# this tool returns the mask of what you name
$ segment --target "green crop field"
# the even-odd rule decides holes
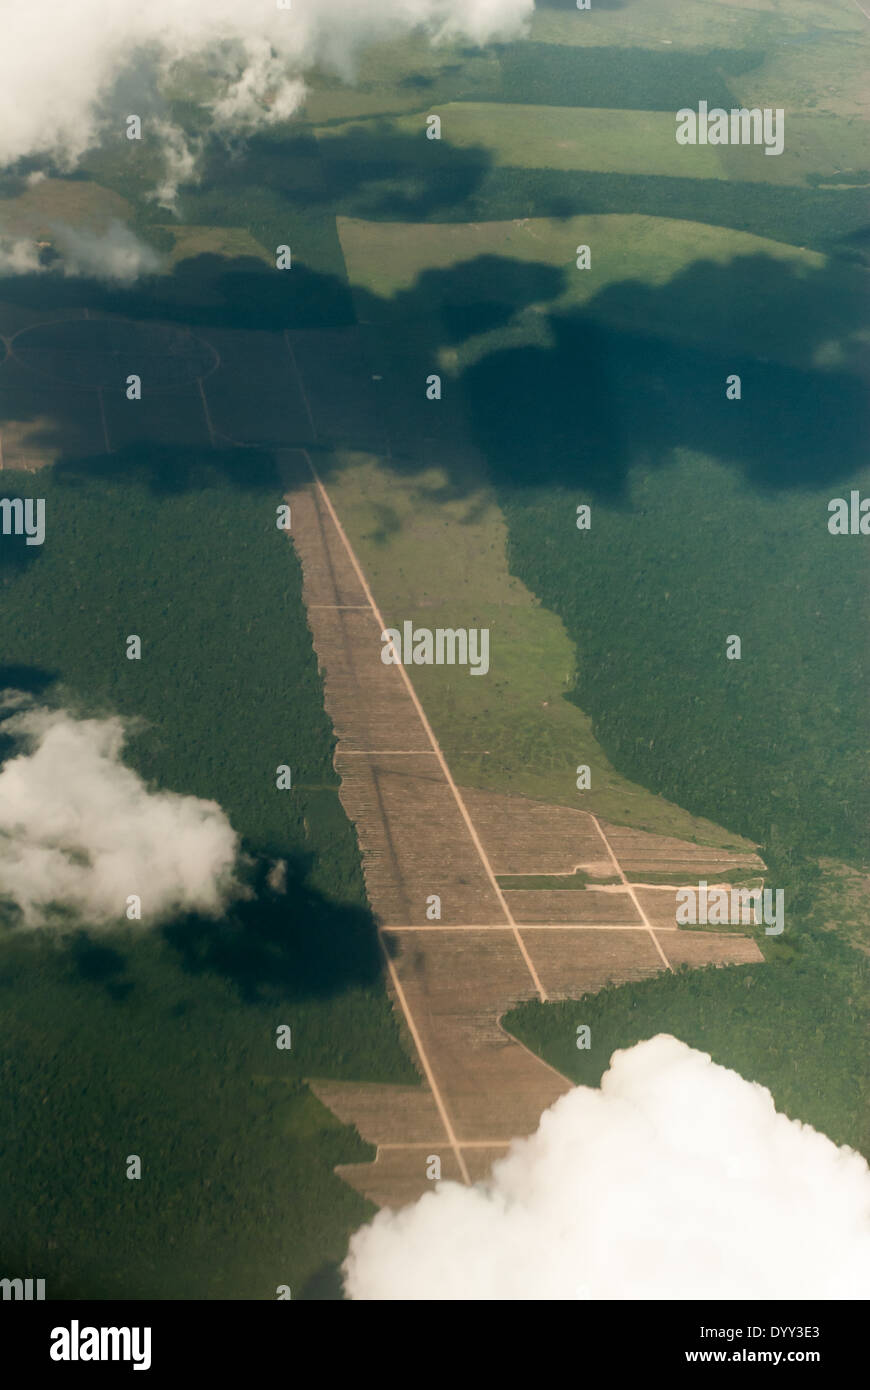
[[[725,179],[799,185],[821,181],[843,187],[866,185],[868,177],[864,123],[857,118],[785,113],[786,144],[780,155],[768,156],[762,147],[735,147],[704,144],[683,147],[676,142],[674,112],[508,104],[452,102],[439,107],[443,139],[457,150],[485,151],[493,167],[561,171],[582,171],[706,180]],[[378,135],[395,142],[396,155],[404,164],[422,163],[427,149],[415,150],[415,142],[425,140],[426,113],[404,114],[389,122],[336,124],[322,127],[316,132],[329,160],[332,141],[369,148]]]
[[[718,150],[710,146],[681,147],[676,143],[674,113],[613,110],[492,103],[453,103],[441,108],[442,138],[457,149],[487,150],[496,166],[539,169],[604,171],[707,179],[723,177]],[[427,154],[425,143],[419,153],[414,147],[414,140],[425,141],[425,120],[419,114],[398,117],[384,133],[407,137],[395,143],[409,164],[421,162]],[[360,142],[371,142],[372,127],[339,125],[322,128],[317,135],[322,144],[343,139],[351,148],[358,129]]]
[[[866,350],[863,305],[870,281],[864,268],[829,260],[816,252],[725,228],[688,220],[594,213],[583,217],[463,224],[387,224],[339,218],[339,233],[361,320],[397,326],[426,318],[441,361],[453,374],[510,340],[512,346],[545,341],[549,330],[548,315],[581,309],[597,322],[630,332],[641,324],[647,333],[706,346],[714,334],[717,345],[799,367],[813,367],[820,352],[827,350],[827,363],[859,364]],[[794,320],[811,317],[819,337],[826,322],[831,337],[811,342],[794,330]],[[781,315],[775,300],[778,282],[790,285],[791,314]],[[577,247],[588,246],[592,263],[586,271],[577,268]],[[487,319],[497,304],[502,312],[494,328]]]

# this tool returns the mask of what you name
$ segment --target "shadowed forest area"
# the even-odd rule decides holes
[[[0,1170],[5,1191],[17,1194],[0,1217],[0,1244],[7,1267],[44,1276],[55,1298],[274,1298],[277,1284],[290,1283],[294,1297],[335,1296],[324,1266],[341,1258],[348,1233],[371,1209],[332,1173],[333,1164],[368,1157],[372,1151],[315,1100],[303,1081],[312,1074],[415,1082],[385,994],[373,922],[365,900],[355,838],[339,803],[318,673],[300,598],[298,563],[273,518],[280,487],[265,453],[155,454],[142,450],[75,462],[39,476],[52,541],[41,548],[3,545],[0,557],[27,556],[0,571],[0,687],[28,691],[40,702],[89,715],[120,714],[132,722],[124,760],[154,786],[218,801],[244,843],[243,878],[251,895],[216,921],[190,915],[153,928],[127,924],[97,931],[72,920],[56,931],[14,929],[15,913],[5,910],[0,978],[5,1033]],[[143,660],[124,660],[125,636],[132,630],[143,636]],[[277,791],[274,770],[285,761],[293,765],[293,792]],[[143,1158],[143,1181],[127,1182],[124,1163],[131,1152]],[[276,861],[285,865],[282,889],[270,886],[266,876]],[[276,1028],[292,1027],[292,1050],[276,1049]],[[5,485],[32,490],[32,475],[6,474]],[[21,751],[0,728],[0,757]]]

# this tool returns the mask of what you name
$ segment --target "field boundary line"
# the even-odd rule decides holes
[[[487,924],[466,924],[432,923],[400,925],[383,924],[380,930],[397,932],[446,931],[512,931],[511,925],[507,923]],[[536,923],[524,922],[519,925],[527,932],[542,930],[560,930],[581,931],[585,930],[606,931],[633,931],[642,932],[651,930],[641,922],[626,924],[580,923]],[[678,926],[655,928],[656,931],[679,931]]]
[[[547,997],[536,969],[501,889],[469,813],[404,665],[399,662],[397,669],[424,729],[482,864],[494,893],[514,936],[539,997],[544,1002]],[[333,505],[307,450],[302,449],[318,491],[340,538],[381,631],[386,630],[386,625],[361,567]]]
[[[211,417],[210,411],[204,389],[203,382],[201,377],[197,377],[197,384],[203,408],[206,423],[209,434],[211,445],[213,449],[217,449],[216,434]]]
[[[448,1142],[455,1155],[465,1185],[471,1185],[471,1180],[444,1101],[431,1068],[426,1052],[419,1034],[393,962],[387,951],[382,936],[378,933],[379,944],[411,1035],[443,1124]]]
[[[471,1179],[446,1106],[405,994],[394,963],[389,954],[384,937],[379,926],[377,933],[378,943],[394,992],[407,1026],[424,1074],[443,1125],[446,1139],[454,1155],[463,1181],[467,1186],[471,1186]],[[330,505],[330,513],[342,539],[347,547],[347,542]],[[317,483],[319,484],[313,465],[306,450],[302,450]],[[364,591],[369,597],[369,592],[363,580]],[[348,552],[351,559],[355,559],[348,545]]]
[[[441,1142],[436,1140],[428,1141],[377,1143],[376,1145],[378,1152],[424,1149],[436,1146]],[[459,1148],[464,1149],[472,1149],[509,1148],[513,1140],[500,1140],[459,1141]]]
[[[627,878],[607,837],[604,832],[596,815],[592,812],[588,812],[607,850],[611,860],[641,919],[643,925],[649,933],[657,952],[667,969],[673,974],[673,968],[659,942],[652,925],[641,905],[634,888]]]
[[[284,341],[289,354],[308,418],[313,440],[316,441],[318,437],[317,429],[305,388],[303,378],[299,368],[294,349],[289,338],[288,330],[284,328],[283,333]]]

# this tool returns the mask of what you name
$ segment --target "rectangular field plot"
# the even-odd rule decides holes
[[[624,891],[609,892],[590,888],[582,891],[538,890],[506,891],[505,897],[517,923],[534,923],[541,924],[556,923],[616,925],[640,925],[640,918],[628,893]]]
[[[359,329],[288,332],[286,336],[302,379],[305,395],[318,441],[344,445],[365,451],[382,452],[385,446],[385,433],[379,418],[380,400],[380,383],[372,379],[372,371],[364,352]]]
[[[675,139],[675,112],[464,102],[447,103],[441,110],[444,147],[484,151],[496,165],[538,169],[579,170],[711,179],[726,178],[718,148],[709,145],[679,146]],[[417,161],[415,142],[422,126],[419,115],[397,117],[392,124],[392,130],[415,140],[396,141],[395,154],[397,161]],[[344,124],[318,129],[318,140],[325,161],[341,156],[350,128]],[[354,123],[354,135],[358,138],[370,125]],[[774,162],[755,149],[762,165]]]
[[[440,897],[440,925],[491,924],[507,920],[435,756],[355,756],[337,752],[334,764],[342,780],[341,799],[347,813],[357,828],[369,901],[381,924],[439,926],[426,916],[431,895]]]
[[[324,676],[327,704],[342,751],[430,751],[431,746],[401,678],[399,667],[381,662],[382,645],[377,624],[370,610],[315,610],[312,626],[319,665]]]
[[[642,879],[644,872],[649,871],[657,874],[671,874],[675,887],[715,874],[744,872],[751,874],[764,871],[764,864],[752,850],[728,850],[693,844],[687,841],[602,822],[602,828],[628,877],[634,880]]]
[[[443,1143],[447,1135],[431,1091],[426,1084],[414,1087],[368,1083],[309,1080],[310,1087],[321,1102],[326,1105],[345,1123],[354,1125],[364,1140],[381,1144],[427,1142]]]
[[[547,993],[552,998],[578,997],[585,993],[600,990],[609,984],[640,980],[663,970],[665,966],[647,931],[565,931],[528,928],[523,930],[523,938]]]
[[[605,846],[592,820],[585,812],[529,800],[521,797],[468,788],[463,790],[468,808],[496,874],[571,874],[577,866],[594,876],[608,877],[615,872]]]
[[[394,952],[394,963],[439,1088],[450,1113],[458,1140],[479,1140],[526,1135],[536,1128],[542,1113],[570,1084],[546,1065],[516,1045],[500,1027],[499,1018],[513,1003],[536,996],[530,975],[512,931],[387,933]]]
[[[291,536],[302,566],[304,600],[309,613],[345,606],[355,607],[368,612],[369,606],[364,589],[335,527],[311,486],[310,474],[303,454],[284,450],[278,457],[281,475],[288,489],[286,499],[291,507]],[[308,616],[310,624],[317,626],[320,618]]]
[[[373,1163],[367,1164],[337,1165],[334,1172],[347,1183],[379,1206],[398,1208],[414,1202],[426,1192],[433,1190],[434,1184],[427,1176],[427,1156],[430,1152],[439,1156],[441,1161],[441,1176],[443,1180],[461,1181],[461,1175],[456,1158],[449,1144],[443,1141],[430,1148],[381,1149]]]
[[[176,444],[206,448],[210,447],[211,442],[202,402],[196,385],[187,388],[184,392],[154,393],[145,392],[140,401],[128,401],[123,392],[103,392],[103,404],[108,442],[113,451],[140,443],[151,442],[166,445]]]
[[[220,366],[204,380],[203,387],[214,428],[227,442],[287,445],[313,443],[311,426],[284,333],[235,330],[208,330],[207,339],[220,357]]]
[[[486,1180],[490,1175],[494,1163],[508,1155],[510,1144],[494,1146],[467,1148],[463,1150],[463,1157],[472,1183]]]
[[[652,925],[664,929],[683,929],[685,923],[679,923],[676,918],[677,902],[676,890],[672,888],[640,888],[635,890],[638,900]],[[729,926],[723,923],[720,929],[724,932],[733,931],[746,931],[752,922],[737,921],[736,916],[742,916],[743,910],[739,902],[735,900],[735,919]],[[710,887],[722,888],[731,893],[731,887],[727,884],[717,884]],[[697,893],[697,886],[689,884],[693,888]]]
[[[671,963],[675,968],[684,965],[695,968],[710,964],[717,965],[759,963],[763,962],[763,954],[752,938],[738,934],[721,934],[703,930],[684,930],[662,938],[665,950]]]
[[[655,927],[659,927],[663,929],[675,929],[678,925],[676,921],[676,891],[670,887],[662,889],[635,889],[637,898],[650,923]]]

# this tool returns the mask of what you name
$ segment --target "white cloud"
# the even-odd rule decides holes
[[[36,273],[43,269],[39,260],[39,251],[36,243],[32,240],[22,239],[0,238],[0,275],[18,275]]]
[[[124,920],[128,895],[142,898],[142,925],[152,925],[183,911],[222,916],[228,902],[244,892],[234,876],[239,854],[239,839],[218,803],[168,791],[150,791],[139,775],[120,761],[126,730],[121,718],[77,719],[67,712],[27,706],[6,718],[1,730],[21,740],[25,750],[8,759],[0,771],[0,898],[18,905],[25,927],[49,924],[54,903],[73,910],[87,926],[105,926]]]
[[[104,232],[97,233],[74,228],[64,223],[51,223],[54,245],[62,257],[61,266],[64,276],[77,277],[91,277],[110,282],[131,284],[142,274],[155,273],[161,264],[159,258],[153,250],[137,238],[133,232],[117,219],[113,219]]]
[[[401,1212],[382,1211],[352,1238],[344,1268],[347,1293],[355,1299],[499,1300],[618,1299],[858,1299],[870,1296],[870,1168],[859,1154],[776,1112],[770,1092],[671,1037],[662,1035],[614,1055],[599,1089],[576,1087],[543,1115],[537,1134],[515,1143],[485,1183],[468,1188],[447,1181]]]
[[[104,231],[97,232],[76,228],[62,222],[51,222],[52,245],[59,258],[42,261],[38,244],[32,239],[0,238],[0,274],[11,275],[42,273],[60,273],[69,278],[88,277],[112,284],[131,285],[143,274],[157,273],[161,263],[157,254],[120,221],[113,219]]]
[[[116,84],[128,74],[139,83],[140,99],[157,111],[165,110],[162,94],[184,65],[195,63],[218,84],[211,105],[216,125],[240,131],[286,119],[299,107],[304,95],[303,74],[316,63],[351,77],[356,53],[367,43],[419,27],[434,41],[462,36],[478,44],[518,33],[534,9],[534,0],[293,0],[291,9],[279,9],[275,0],[152,0],[133,6],[126,0],[43,0],[0,0],[0,164],[8,164],[24,156],[45,154],[69,169],[97,140],[107,121],[119,132],[125,114],[148,115],[137,108],[118,110]]]
[[[150,196],[158,205],[176,213],[180,184],[195,182],[198,176],[197,161],[202,142],[188,139],[183,131],[171,122],[159,119],[154,122],[154,130],[161,142],[164,165],[163,179]]]

